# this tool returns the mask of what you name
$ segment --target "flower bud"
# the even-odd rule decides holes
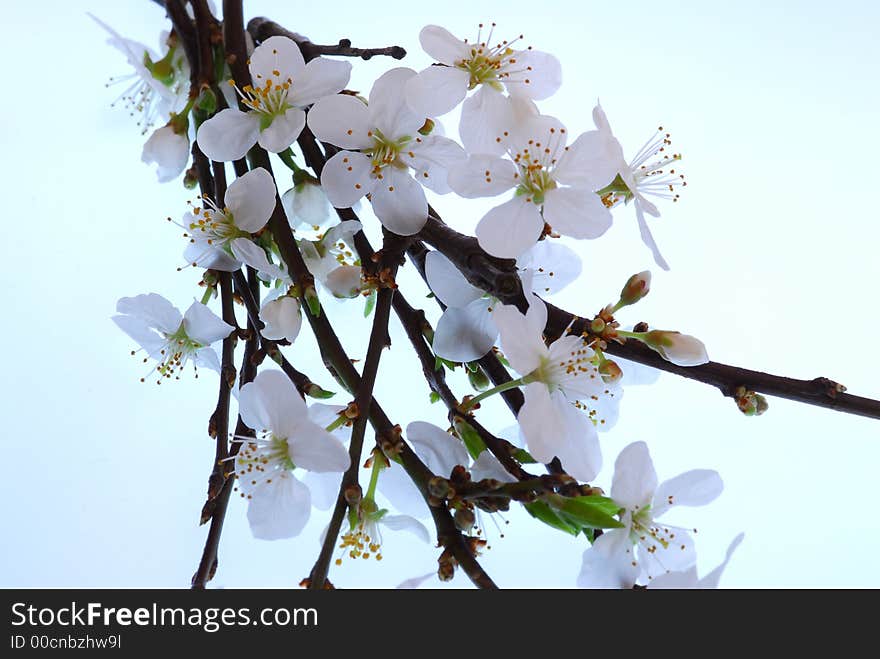
[[[306,395],[312,398],[323,399],[327,399],[333,397],[336,393],[324,389],[315,383],[311,383],[306,390]]]
[[[647,295],[650,289],[651,277],[650,271],[644,271],[630,277],[621,291],[619,300],[616,306],[617,309],[626,306],[634,304]]]
[[[466,369],[469,382],[474,389],[478,391],[484,391],[489,387],[490,383],[489,378],[481,368],[478,367],[474,370]]]
[[[418,131],[421,135],[426,136],[430,134],[433,130],[435,126],[435,122],[430,118],[426,118],[424,125]]]
[[[668,361],[679,366],[694,366],[707,363],[709,359],[704,344],[697,338],[674,331],[653,330],[644,334],[641,340]]]
[[[474,512],[466,508],[459,508],[454,515],[454,521],[457,528],[462,531],[466,532],[470,532],[476,522]]]
[[[604,382],[610,384],[619,381],[622,377],[623,373],[618,364],[611,360],[604,360],[598,367],[599,372]]]
[[[298,300],[289,296],[281,296],[276,299],[267,301],[262,307],[259,314],[260,319],[265,325],[262,333],[265,338],[273,340],[285,339],[293,344],[299,333],[302,323],[302,317]]]
[[[738,407],[743,414],[747,416],[758,416],[764,413],[769,407],[765,397],[740,385],[735,392],[735,400]]]

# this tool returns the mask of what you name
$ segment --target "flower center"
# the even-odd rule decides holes
[[[262,85],[255,87],[251,85],[246,85],[240,90],[231,79],[228,83],[235,89],[244,104],[259,115],[261,132],[269,127],[276,117],[283,115],[287,110],[293,107],[287,100],[288,94],[293,81],[291,77],[280,80],[281,72],[277,69],[272,72],[276,79],[267,78]]]
[[[513,43],[523,38],[523,34],[511,42],[505,40],[492,46],[490,44],[496,23],[492,23],[486,39],[482,39],[483,24],[479,24],[479,29],[476,42],[471,46],[468,57],[455,62],[454,66],[465,71],[469,74],[469,89],[473,89],[481,84],[487,84],[502,92],[502,82],[508,82],[511,74],[521,72],[512,70],[517,61],[515,56],[516,52],[511,47]]]
[[[550,128],[547,138],[543,140],[530,139],[524,148],[518,151],[511,151],[509,155],[518,169],[515,177],[519,183],[516,189],[516,195],[525,195],[528,201],[542,206],[546,192],[558,187],[552,172],[557,163],[556,153],[560,144],[566,140],[566,133],[565,129]]]
[[[163,379],[180,379],[180,375],[190,357],[204,346],[187,335],[183,322],[173,334],[162,333],[167,342],[164,347],[160,349],[160,357],[158,363],[150,374],[141,379],[141,383],[154,372],[159,373],[158,385]]]
[[[413,139],[408,136],[403,136],[395,140],[388,138],[378,129],[374,128],[366,134],[373,140],[373,145],[362,151],[370,157],[373,168],[372,173],[379,178],[382,178],[380,174],[385,167],[392,166],[403,169],[408,167],[400,158],[400,154],[404,148]]]
[[[342,565],[343,556],[347,554],[350,558],[355,559],[359,558],[368,559],[373,555],[378,562],[382,560],[381,548],[382,540],[379,528],[379,521],[388,511],[384,509],[379,509],[374,500],[368,497],[362,500],[357,512],[357,521],[350,525],[350,530],[341,536],[339,547],[341,554],[335,561],[336,565]]]
[[[240,229],[235,225],[233,213],[225,207],[221,210],[214,202],[207,197],[203,197],[204,208],[196,207],[192,209],[193,221],[182,227],[191,233],[183,235],[189,237],[191,242],[205,243],[223,250],[232,256],[230,242],[237,238],[251,238],[250,233]]]

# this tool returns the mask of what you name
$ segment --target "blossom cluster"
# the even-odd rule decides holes
[[[206,293],[183,314],[155,292],[119,300],[114,322],[142,347],[160,381],[179,376],[188,362],[222,371],[212,344],[244,336],[232,311],[221,318],[209,309],[220,274],[252,270],[268,290],[258,314],[260,339],[276,350],[298,340],[304,317],[319,315],[321,296],[347,300],[373,296],[388,281],[370,275],[354,246],[364,226],[356,213],[365,200],[385,232],[415,240],[438,215],[428,203],[433,195],[499,199],[472,227],[484,256],[513,263],[523,292],[518,302],[485,287],[453,252],[434,245],[421,264],[424,280],[443,312],[426,334],[439,369],[463,369],[477,389],[450,408],[450,430],[415,417],[401,432],[402,440],[437,478],[491,484],[498,491],[525,478],[486,446],[469,424],[485,398],[518,387],[523,393],[514,428],[504,433],[517,466],[543,463],[584,484],[577,494],[547,491],[525,505],[534,518],[589,540],[577,582],[583,587],[702,586],[717,584],[721,568],[699,581],[693,539],[687,530],[656,521],[672,507],[708,504],[722,492],[721,476],[710,470],[692,470],[659,484],[645,441],[630,443],[616,458],[609,496],[591,484],[603,473],[603,439],[618,418],[625,386],[655,381],[659,371],[608,355],[611,346],[635,340],[681,368],[707,363],[706,347],[696,338],[673,331],[621,328],[614,315],[648,295],[652,276],[645,270],[627,281],[616,304],[608,304],[588,325],[550,336],[547,297],[581,281],[581,260],[566,240],[597,240],[611,227],[614,210],[632,204],[640,236],[658,266],[668,269],[645,218],[661,214],[649,197],[676,200],[684,180],[662,128],[629,160],[598,102],[592,112],[594,128],[573,137],[560,119],[541,113],[538,104],[561,89],[563,67],[553,55],[524,46],[523,38],[494,40],[494,27],[471,42],[433,24],[422,29],[418,39],[432,63],[421,70],[395,66],[376,79],[366,98],[348,89],[352,64],[323,56],[307,59],[296,41],[286,36],[269,36],[249,53],[247,81],[230,79],[215,90],[188,88],[189,70],[176,34],[162,37],[162,56],[118,35],[102,23],[135,70],[124,99],[144,113],[144,131],[163,113],[170,117],[144,144],[143,160],[157,164],[160,182],[180,178],[194,150],[218,164],[233,162],[246,170],[226,187],[222,201],[208,190],[181,215],[184,265],[202,271]],[[281,370],[264,368],[250,381],[235,382],[240,419],[250,431],[232,438],[228,457],[254,537],[272,540],[300,535],[313,509],[326,510],[345,497],[350,511],[339,548],[352,557],[381,556],[382,530],[406,530],[429,543],[432,535],[422,523],[434,504],[394,452],[375,449],[367,461],[370,485],[351,498],[344,476],[357,472],[361,456],[348,444],[357,410],[348,405],[305,404],[302,390]],[[284,257],[275,234],[280,224],[290,230],[302,261],[319,288],[308,288]],[[265,167],[244,164],[255,150],[272,153],[291,171],[292,187],[281,194],[277,176]],[[448,505],[463,533],[474,530],[473,513],[491,508],[452,498]],[[297,164],[295,147],[313,136],[324,152],[324,163]],[[480,360],[498,360],[514,374],[488,388]],[[446,135],[440,118],[460,107],[458,141]]]

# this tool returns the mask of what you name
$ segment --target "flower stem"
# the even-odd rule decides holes
[[[339,414],[339,416],[324,429],[328,432],[332,432],[336,429],[344,425],[349,419],[343,414]]]
[[[460,409],[465,412],[467,412],[474,408],[479,402],[488,397],[520,386],[526,384],[531,381],[526,376],[503,383],[485,391],[465,402],[461,404]]]
[[[283,151],[277,153],[278,156],[286,166],[290,169],[295,173],[301,169],[295,162],[293,158],[293,154],[289,146],[288,148]]]
[[[641,333],[619,330],[615,331],[619,337],[627,338],[631,338],[639,341],[643,341],[646,333]]]
[[[207,305],[214,293],[216,289],[212,286],[208,286],[206,290],[202,297],[201,304]]]
[[[378,460],[374,454],[373,458],[373,462],[370,480],[365,498],[371,500],[375,500],[375,492],[380,474],[384,466],[383,461],[380,456]]]

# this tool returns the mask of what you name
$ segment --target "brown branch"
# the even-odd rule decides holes
[[[255,17],[248,22],[247,29],[257,43],[262,42],[273,36],[285,36],[297,43],[306,61],[322,55],[357,57],[368,60],[375,56],[388,56],[398,60],[405,58],[406,50],[399,46],[393,46],[381,48],[352,48],[350,39],[340,39],[337,45],[319,45],[312,42],[306,37],[297,33],[289,31],[278,24],[264,17]]]

